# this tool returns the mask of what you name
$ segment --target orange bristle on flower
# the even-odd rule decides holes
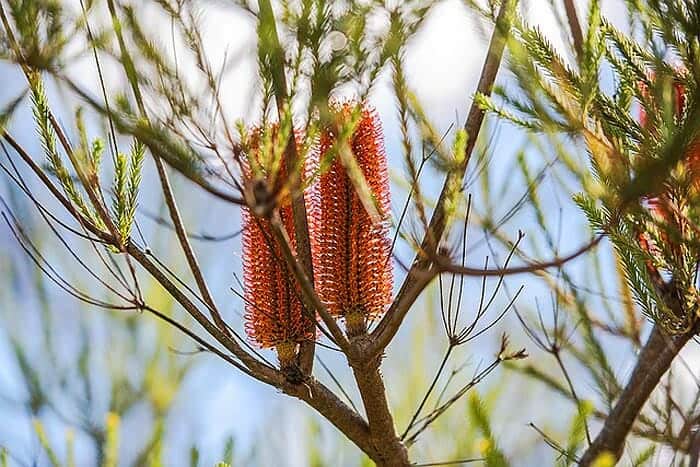
[[[334,158],[328,170],[321,174],[318,184],[319,221],[315,231],[314,254],[315,283],[318,294],[332,315],[345,318],[350,335],[363,331],[366,320],[375,318],[384,313],[391,300],[393,285],[392,263],[389,259],[390,249],[388,217],[390,213],[390,196],[387,163],[380,120],[374,111],[363,107],[360,111],[360,117],[352,137],[351,149],[373,195],[375,204],[382,220],[377,222],[370,217],[338,156]],[[330,130],[322,135],[320,152],[323,159],[335,141],[334,131]],[[338,118],[349,118],[355,108],[348,103],[334,110]]]
[[[700,137],[692,141],[688,147],[686,152],[685,159],[686,166],[693,182],[693,185],[696,190],[700,190]]]
[[[242,209],[242,220],[243,236],[242,240],[244,293],[245,305],[245,328],[249,337],[262,348],[277,347],[281,362],[283,348],[285,355],[294,353],[288,349],[302,341],[315,338],[315,327],[312,319],[304,313],[299,284],[288,269],[280,246],[274,238],[270,221],[254,215],[248,207]],[[291,201],[288,196],[281,199],[278,208],[279,215],[290,241],[292,248],[296,248]],[[246,184],[261,182],[254,180],[249,167],[244,164],[243,173]],[[282,180],[286,179],[287,171],[283,162],[277,176]],[[258,156],[254,137],[250,153],[259,160],[264,159]],[[305,200],[309,203],[310,196],[305,192]],[[271,175],[263,169],[263,177]]]

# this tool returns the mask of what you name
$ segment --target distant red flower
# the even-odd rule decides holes
[[[249,337],[262,348],[277,347],[280,361],[293,355],[296,344],[302,341],[315,338],[313,320],[303,312],[300,287],[288,268],[279,245],[274,238],[269,220],[254,216],[248,208],[244,208],[242,214],[243,237],[242,241],[245,312],[245,328]],[[281,220],[290,239],[292,248],[296,248],[293,217],[290,198],[286,197],[278,201],[278,209]],[[259,131],[253,134],[250,157],[256,157],[258,162],[264,159],[259,152],[257,140],[260,136]],[[244,181],[249,184],[255,183],[249,166],[244,166]],[[287,176],[287,167],[282,163],[278,173],[278,179],[285,180]],[[272,175],[263,168],[263,178]],[[310,203],[310,195],[305,192],[305,202]]]
[[[319,216],[314,248],[314,260],[315,282],[318,294],[332,315],[345,318],[349,334],[356,334],[363,331],[367,319],[372,319],[384,313],[391,300],[393,279],[392,264],[390,260],[389,224],[386,220],[390,214],[390,196],[387,164],[380,119],[374,110],[363,107],[351,143],[351,149],[374,197],[380,215],[384,220],[374,221],[367,212],[339,157],[335,157],[329,169],[321,174],[318,184]],[[330,129],[321,138],[320,158],[327,154],[337,137]],[[337,118],[349,118],[355,108],[351,103],[334,108]]]
[[[674,110],[676,115],[677,116],[681,115],[685,108],[686,103],[685,88],[683,84],[677,81],[673,83],[673,98],[675,106]],[[647,116],[644,107],[640,108],[639,122],[643,127],[647,126]],[[642,83],[642,92],[644,96],[648,97],[648,88]],[[651,72],[649,76],[652,81],[655,77],[655,73]]]
[[[700,138],[697,138],[691,142],[682,159],[696,189],[700,189]],[[685,87],[680,81],[673,81],[673,94],[674,110],[676,117],[680,117],[685,110],[687,102],[686,91]],[[647,114],[643,106],[639,112],[639,121],[642,127],[648,127]],[[648,96],[648,89],[642,84],[642,92],[644,96]],[[654,79],[655,75],[652,71],[650,74],[650,79]]]
[[[673,209],[676,204],[671,194],[673,187],[667,186],[664,191],[645,199],[645,206],[655,219],[661,222],[674,226],[682,231],[683,218],[679,218],[678,209]],[[688,147],[681,160],[688,173],[692,187],[696,190],[700,190],[700,139],[696,138]],[[673,98],[675,115],[679,117],[684,113],[687,101],[685,86],[677,80],[673,82]],[[641,247],[646,251],[656,255],[660,254],[660,249],[646,232],[642,232],[637,235]],[[667,233],[663,231],[659,233],[661,240],[675,251],[678,246],[672,243]],[[648,126],[646,110],[642,107],[639,116],[640,124],[644,127]],[[648,263],[647,267],[652,273],[656,270]],[[643,94],[648,97],[648,90],[644,86]],[[652,73],[649,78],[654,79],[655,75]]]

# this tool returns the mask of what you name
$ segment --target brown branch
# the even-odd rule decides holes
[[[347,354],[350,344],[335,320],[318,296],[315,291],[313,285],[306,274],[299,260],[298,261],[291,248],[291,243],[288,235],[278,215],[274,214],[270,222],[272,229],[273,236],[280,246],[286,263],[297,280],[299,282],[304,300],[312,305],[312,309],[316,310],[327,328],[336,344]]]
[[[207,319],[187,296],[154,265],[145,253],[131,243],[127,247],[127,252],[152,275],[185,310],[211,335],[240,360],[250,371],[250,375],[260,381],[278,388],[287,394],[302,400],[312,407],[335,426],[357,446],[371,458],[377,461],[379,452],[370,441],[368,424],[361,416],[344,403],[331,391],[322,384],[309,376],[302,384],[290,384],[283,373],[259,361],[250,355],[232,338],[227,334],[223,333]]]
[[[213,337],[235,356],[236,360],[207,343],[192,331],[142,303],[140,307],[149,311],[159,318],[164,319],[208,350],[216,354],[246,374],[260,381],[281,389],[284,393],[302,400],[312,407],[328,420],[373,460],[379,459],[377,451],[370,441],[368,424],[358,414],[340,400],[322,384],[312,379],[307,379],[303,384],[295,385],[289,383],[281,372],[257,360],[245,352],[234,340],[214,326],[187,296],[149,259],[147,253],[130,243],[126,245],[127,253],[146,269],[167,292]],[[52,194],[80,222],[85,222],[87,228],[100,237],[107,243],[115,244],[115,240],[110,238],[109,234],[100,231],[81,217],[75,209],[18,143],[7,132],[2,135],[37,175]]]
[[[601,430],[581,458],[579,466],[590,466],[603,452],[608,452],[614,456],[616,460],[621,457],[627,436],[632,429],[635,420],[662,377],[670,367],[673,361],[683,347],[695,334],[695,330],[676,336],[667,336],[659,325],[655,324],[649,338],[639,354],[636,365],[628,382],[612,410],[608,415]]]
[[[48,115],[48,119],[69,159],[74,167],[89,198],[99,216],[115,239],[119,239],[116,228],[107,210],[102,201],[101,196],[94,190],[94,186],[90,184],[78,164],[69,142],[61,127],[52,112],[49,110]],[[27,64],[24,58],[20,45],[15,36],[3,7],[0,2],[0,19],[7,35],[12,49],[15,53],[23,73],[32,89],[36,84],[35,80],[41,80],[40,76],[33,77],[34,72]]]
[[[373,459],[378,459],[378,454],[370,440],[368,423],[359,415],[335,396],[332,392],[319,382],[313,379],[307,379],[304,383],[297,385],[290,384],[281,372],[257,360],[242,349],[238,343],[218,329],[177,286],[149,258],[145,252],[129,242],[126,246],[127,253],[139,263],[205,330],[236,357],[237,361],[223,353],[214,352],[255,379],[281,389],[284,393],[302,400],[312,407],[328,420],[364,452]],[[59,202],[65,207],[72,216],[106,243],[115,244],[115,240],[108,234],[97,229],[77,212],[72,204],[63,195],[24,149],[5,131],[3,136]],[[197,334],[186,332],[193,339]],[[195,339],[200,345],[204,345],[201,339]],[[207,349],[213,351],[213,347],[206,345]],[[183,326],[175,326],[184,332]]]
[[[381,359],[377,358],[373,361],[353,367],[353,373],[360,391],[369,424],[370,436],[370,441],[377,450],[379,455],[374,460],[381,466],[410,466],[407,449],[398,437],[395,429],[394,422],[388,403],[384,384],[380,370]]]
[[[311,376],[305,383],[298,385],[284,384],[281,389],[287,394],[302,400],[318,412],[338,429],[361,450],[377,463],[380,458],[380,454],[376,447],[371,443],[369,429],[367,422],[343,402],[331,391]]]
[[[275,373],[275,369],[261,363],[242,349],[235,341],[216,327],[202,314],[194,303],[171,281],[167,278],[159,268],[151,262],[146,253],[131,243],[127,243],[125,251],[147,270],[202,327],[237,357],[243,364],[254,372],[257,378],[269,384],[274,384],[280,376]],[[3,132],[3,137],[8,142],[51,193],[68,211],[78,222],[107,243],[117,246],[118,242],[107,233],[98,229],[80,214],[70,202],[51,181],[31,157],[7,132]]]
[[[485,112],[473,101],[464,127],[469,137],[463,160],[456,168],[448,173],[418,254],[415,258],[398,294],[387,313],[372,334],[366,354],[368,358],[372,358],[382,352],[393,338],[411,307],[421,292],[439,271],[431,266],[430,261],[422,252],[435,251],[447,227],[447,211],[445,205],[452,187],[461,183],[464,176],[483,123]],[[499,69],[506,43],[506,37],[510,28],[509,16],[518,0],[504,0],[501,5],[477,88],[477,93],[490,95]]]
[[[367,455],[376,460],[378,456],[378,452],[370,441],[368,424],[359,415],[344,403],[331,391],[322,384],[311,377],[300,384],[290,384],[283,373],[257,360],[242,349],[239,344],[228,335],[223,333],[201,313],[191,300],[153,264],[145,253],[132,244],[128,244],[127,249],[128,253],[151,274],[186,311],[211,335],[239,359],[248,370],[250,375],[260,381],[280,389],[285,393],[302,400],[312,407],[335,426]]]
[[[230,355],[223,352],[202,338],[193,331],[170,316],[169,316],[146,304],[141,304],[138,308],[148,311],[159,319],[174,327],[194,341],[203,349],[216,355],[229,363],[244,373],[252,377],[253,376],[248,369]]]
[[[259,361],[245,351],[226,330],[221,329],[209,320],[187,296],[149,259],[148,254],[129,241],[124,247],[127,253],[149,272],[158,283],[213,337],[236,357],[237,361],[223,353],[215,352],[245,373],[260,381],[281,389],[287,394],[303,400],[317,411],[341,431],[371,458],[376,460],[380,458],[378,452],[370,441],[368,424],[358,414],[341,401],[323,385],[312,378],[308,378],[303,384],[290,384],[280,371]],[[118,246],[119,240],[99,229],[77,211],[73,205],[50,180],[43,171],[14,139],[6,132],[2,130],[2,135],[54,196],[76,220],[106,243]],[[164,185],[166,198],[171,200],[171,216],[178,231],[178,235],[182,243],[182,224],[166,175]],[[202,273],[190,248],[187,254],[189,244],[185,233],[184,247],[191,266],[195,271]],[[206,343],[193,333],[185,332],[202,346]],[[6,28],[10,27],[0,3],[0,13]],[[164,168],[161,162],[159,173],[165,175]],[[183,332],[186,328],[171,323]],[[215,348],[206,344],[206,348],[213,351]],[[161,160],[155,155],[156,163]],[[206,302],[212,301],[210,295]],[[203,290],[206,299],[208,294]],[[95,101],[96,107],[101,107]],[[138,96],[138,87],[135,91]]]
[[[188,238],[163,161],[158,155],[152,152],[163,194],[178,240],[195,281],[215,323],[219,330],[230,337],[229,330],[217,308],[202,272],[197,258]],[[108,6],[121,52],[121,61],[131,85],[141,116],[148,119],[148,115],[138,83],[135,79],[135,69],[134,64],[125,44],[120,23],[113,0],[108,0]]]
[[[449,461],[430,462],[426,463],[421,463],[411,464],[415,467],[443,466],[450,465],[461,465],[471,463],[482,462],[486,462],[486,458],[467,458],[465,459],[460,459]]]
[[[690,439],[689,443],[690,445],[689,462],[688,467],[698,467],[700,464],[700,432],[696,430],[690,435]]]
[[[165,275],[157,265],[153,263],[145,252],[131,242],[126,245],[126,252],[140,264],[185,310],[193,318],[213,337],[239,359],[252,372],[257,380],[279,387],[283,379],[280,373],[275,369],[261,362],[245,351],[233,338],[230,334],[219,329],[213,322],[209,320],[180,288]]]
[[[56,200],[60,202],[68,212],[73,217],[82,225],[102,240],[112,243],[112,239],[110,235],[97,228],[92,222],[80,213],[70,201],[51,181],[47,175],[18,142],[7,132],[2,129],[2,136],[20,157],[23,161],[49,190]]]
[[[559,257],[558,256],[548,261],[544,261],[530,262],[524,266],[488,269],[457,265],[437,259],[437,268],[442,272],[449,272],[457,274],[482,277],[485,276],[502,276],[536,272],[540,270],[556,267],[560,267],[569,262],[585,254],[597,246],[605,236],[600,234],[573,252],[565,256]]]
[[[207,332],[234,354],[250,371],[250,375],[260,381],[281,389],[284,393],[302,400],[312,407],[335,426],[357,446],[371,458],[378,459],[378,452],[370,441],[369,428],[366,421],[337,397],[334,393],[312,377],[308,378],[301,384],[293,384],[289,383],[283,373],[258,361],[242,349],[232,338],[218,330],[179,289],[176,285],[165,276],[156,265],[152,263],[145,253],[130,243],[127,247],[127,252],[152,275],[195,320],[203,326]]]
[[[577,56],[581,59],[583,52],[583,35],[581,26],[577,14],[574,0],[564,0],[564,5],[569,26],[572,35],[573,43]]]
[[[690,426],[686,424],[675,434],[664,428],[657,430],[648,418],[641,413],[638,417],[638,423],[634,424],[630,431],[632,435],[658,443],[665,444],[674,450],[683,453],[689,454],[691,449],[692,437],[690,430]],[[575,398],[565,387],[551,380],[547,381],[538,376],[533,375],[531,376],[578,407],[580,407],[580,401]],[[596,408],[591,414],[592,417],[603,422],[608,418],[608,413]],[[699,418],[689,419],[692,426]],[[533,367],[529,365],[530,370],[538,371]],[[517,367],[509,366],[512,369]]]
[[[190,269],[203,299],[208,307],[216,325],[225,332],[227,328],[217,308],[202,272],[197,258],[193,250],[183,223],[165,167],[161,159],[156,155],[154,159],[161,185],[163,193],[176,234]]]

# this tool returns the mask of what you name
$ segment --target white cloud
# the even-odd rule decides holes
[[[477,84],[478,76],[485,57],[491,26],[483,23],[459,0],[447,0],[437,4],[420,32],[413,38],[407,53],[406,66],[410,86],[418,95],[428,112],[439,124],[453,121],[456,113],[463,117]],[[205,49],[213,69],[218,70],[225,58],[236,61],[235,69],[222,81],[221,92],[226,112],[232,119],[249,117],[252,113],[250,97],[256,86],[256,36],[254,19],[246,12],[210,3],[202,11],[201,22]],[[523,14],[530,23],[538,25],[557,48],[564,49],[564,42],[558,21],[547,0],[523,0],[522,7]],[[148,17],[149,31],[165,49],[172,53],[169,19],[158,14],[151,8],[143,8],[142,17]],[[86,57],[73,71],[73,75],[96,94],[99,90],[91,57]],[[176,45],[179,60],[184,79],[195,82],[198,74],[193,62],[186,59],[189,52],[180,40]],[[385,81],[372,96],[378,108],[390,109],[393,105],[393,98]],[[621,18],[622,4],[617,0],[603,1],[604,11],[615,20]],[[107,66],[107,82],[114,82],[121,72],[115,67]],[[585,20],[587,0],[578,0],[578,9],[581,20]]]

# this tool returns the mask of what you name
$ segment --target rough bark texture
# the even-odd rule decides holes
[[[410,466],[407,449],[397,436],[392,415],[389,408],[385,392],[385,388],[380,370],[381,359],[377,358],[361,365],[353,366],[353,372],[359,388],[369,423],[370,442],[378,454],[372,458],[378,466],[387,467],[397,467]]]

